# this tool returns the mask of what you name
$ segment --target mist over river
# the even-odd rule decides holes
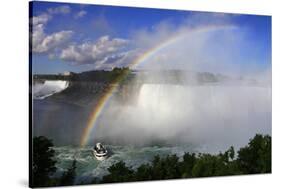
[[[121,105],[113,99],[107,108],[105,109],[91,135],[92,140],[107,141],[111,143],[141,145],[148,146],[152,143],[169,144],[167,145],[193,144],[199,146],[205,146],[206,151],[213,152],[224,150],[230,146],[240,147],[246,144],[249,139],[256,133],[271,134],[271,89],[265,86],[233,85],[219,84],[197,85],[191,86],[171,84],[144,84],[140,89],[136,103],[128,106]]]
[[[89,108],[87,108],[61,101],[56,100],[49,98],[45,98],[47,99],[39,100],[33,99],[33,135],[38,136],[42,135],[47,137],[53,140],[54,144],[59,146],[70,145],[79,145],[81,133],[84,125],[85,126],[89,112]]]
[[[54,149],[56,153],[55,157],[58,169],[55,176],[59,176],[64,171],[71,166],[72,160],[77,159],[77,183],[88,182],[94,177],[100,178],[107,173],[107,168],[114,163],[122,160],[129,166],[135,168],[144,163],[149,163],[155,155],[164,156],[170,154],[176,154],[180,157],[186,152],[201,152],[216,153],[227,150],[231,145],[237,149],[246,145],[250,139],[257,133],[271,135],[271,87],[257,85],[227,84],[216,84],[194,85],[160,84],[144,84],[140,87],[134,103],[127,104],[119,102],[117,96],[113,95],[108,105],[104,110],[91,134],[87,147],[79,147],[83,130],[87,124],[89,116],[93,107],[82,106],[53,98],[49,98],[33,100],[33,132],[34,136],[42,135],[52,139],[55,145]],[[91,151],[92,145],[98,141],[103,143],[113,154],[107,159],[100,162],[95,159]]]

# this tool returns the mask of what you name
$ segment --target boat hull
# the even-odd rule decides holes
[[[94,149],[93,152],[92,152],[96,159],[100,161],[105,160],[108,156],[107,150],[105,153],[101,154],[97,153]]]

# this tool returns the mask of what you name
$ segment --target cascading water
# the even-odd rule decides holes
[[[68,81],[57,80],[51,81],[53,80],[47,80],[42,83],[40,83],[38,82],[33,85],[33,93],[34,99],[43,99],[56,93],[60,92],[68,87],[69,83]]]
[[[225,149],[232,145],[236,147],[240,147],[246,144],[249,139],[257,133],[271,133],[271,88],[261,86],[237,85],[226,85],[222,84],[212,85],[200,85],[194,86],[163,84],[144,84],[140,89],[137,103],[133,106],[113,105],[108,108],[100,119],[100,126],[97,130],[95,137],[99,139],[112,139],[115,141],[121,141],[125,143],[150,145],[153,140],[168,141],[168,143],[185,143],[200,144],[206,151],[215,152]]]

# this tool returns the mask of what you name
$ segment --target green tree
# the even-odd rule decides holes
[[[148,164],[144,164],[139,167],[137,169],[134,175],[134,180],[138,181],[151,180],[152,180],[152,173],[151,175],[152,171],[151,173],[152,169],[151,166]]]
[[[40,137],[34,137],[33,140],[33,152],[32,157],[33,155],[32,170],[32,174],[33,178],[32,179],[32,183],[33,187],[49,186],[51,182],[50,178],[50,174],[54,173],[56,170],[55,163],[57,162],[53,159],[55,151],[52,149],[53,145],[52,141],[42,136],[38,136]]]
[[[192,170],[192,177],[203,177],[212,176],[216,176],[220,175],[218,173],[222,166],[223,166],[222,162],[220,162],[218,157],[208,154],[200,154]]]
[[[164,179],[172,179],[179,178],[180,176],[179,161],[179,159],[176,154],[168,156],[163,160],[164,162],[165,175]]]
[[[187,178],[192,177],[192,170],[196,162],[196,158],[195,153],[189,154],[191,153],[185,153],[183,157],[183,161],[180,163],[181,175],[182,178]]]
[[[216,155],[210,154],[205,154],[185,153],[183,157],[183,161],[179,161],[179,158],[175,155],[170,155],[161,158],[157,154],[154,158],[151,164],[143,164],[134,171],[124,165],[126,164],[122,161],[113,165],[108,169],[109,175],[104,176],[102,182],[122,182],[131,181],[154,180],[182,178],[198,177],[219,176],[255,173],[267,173],[271,172],[271,137],[267,135],[257,135],[252,139],[251,139],[248,145],[238,151],[238,155],[236,159],[234,147],[232,146],[227,150]]]
[[[153,161],[152,164],[152,171],[151,169],[152,174],[152,178],[153,180],[168,179],[178,178],[180,174],[179,164],[178,161],[178,157],[175,155],[169,155],[165,158],[163,158],[161,159],[158,155],[156,156],[155,156]]]
[[[242,148],[238,151],[238,156],[237,160],[239,167],[243,173],[247,174],[264,173],[270,173],[271,171],[271,137],[268,135],[263,136],[259,134],[257,134],[254,138],[250,140],[250,141],[246,147]]]
[[[125,163],[122,161],[119,162],[113,165],[108,168],[109,174],[103,177],[103,182],[107,183],[116,182],[124,182],[133,181],[133,175],[134,171],[127,167],[126,167]]]
[[[224,175],[234,175],[241,174],[243,173],[239,170],[238,166],[237,161],[235,158],[235,151],[233,146],[231,146],[225,153],[221,155],[220,153],[220,157],[221,157],[223,162],[226,166],[224,171]]]
[[[162,169],[163,167],[161,159],[159,155],[156,155],[153,160],[152,163],[152,171],[151,169],[152,175],[152,179],[155,180],[163,179],[163,169]]]

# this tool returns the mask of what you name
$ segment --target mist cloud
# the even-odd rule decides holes
[[[124,144],[145,145],[150,145],[154,143],[174,144],[187,144],[202,148],[201,151],[216,152],[224,150],[233,144],[237,148],[246,144],[249,139],[257,133],[271,134],[271,87],[246,86],[241,83],[235,85],[220,84],[217,86],[191,86],[164,84],[144,84],[139,91],[139,95],[134,105],[125,106],[116,101],[111,101],[111,105],[103,113],[96,128],[92,135],[92,140]]]

